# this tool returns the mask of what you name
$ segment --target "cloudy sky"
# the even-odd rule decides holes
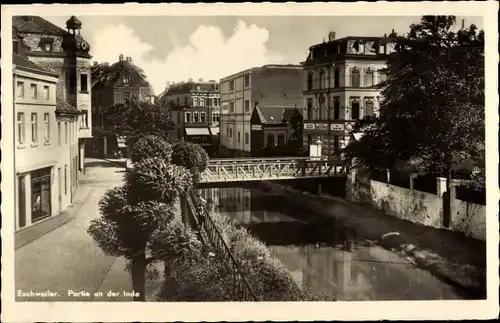
[[[402,16],[162,16],[78,16],[82,23],[82,36],[90,43],[93,60],[100,61],[116,62],[120,53],[131,57],[146,73],[157,94],[163,90],[167,81],[178,81],[201,78],[218,80],[223,77],[251,67],[272,63],[298,63],[304,60],[310,45],[322,42],[330,31],[335,31],[337,38],[348,36],[381,36],[394,30],[398,32],[408,32],[410,24],[420,21],[420,17]],[[43,17],[64,29],[68,17]],[[483,25],[481,17],[465,17],[466,25],[474,23],[481,29]],[[463,17],[457,17],[458,22]]]

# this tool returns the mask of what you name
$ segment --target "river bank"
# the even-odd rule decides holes
[[[455,288],[464,298],[473,299],[484,299],[486,295],[486,247],[483,242],[466,237],[459,233],[424,226],[384,214],[365,205],[351,204],[343,199],[325,195],[312,195],[293,188],[274,183],[266,182],[257,185],[264,191],[286,194],[291,207],[305,207],[324,217],[333,219],[352,231],[361,238],[398,253],[416,266],[427,271]]]

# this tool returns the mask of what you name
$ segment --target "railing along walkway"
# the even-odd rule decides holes
[[[214,222],[205,206],[193,190],[186,197],[187,206],[193,217],[198,227],[202,229],[203,239],[206,243],[210,243],[222,260],[227,264],[232,276],[233,292],[234,299],[238,301],[258,301],[258,298],[251,286],[245,277],[238,262],[230,250],[217,226]]]

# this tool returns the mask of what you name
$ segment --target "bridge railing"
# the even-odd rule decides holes
[[[262,158],[240,159],[226,159],[210,160],[205,171],[202,175],[201,182],[219,182],[249,180],[258,180],[288,178],[332,177],[345,175],[347,171],[346,161],[340,159],[316,158],[307,157],[305,158]]]
[[[191,212],[196,218],[195,220],[202,230],[204,235],[204,240],[210,243],[222,261],[226,263],[231,273],[233,294],[234,299],[238,301],[258,301],[259,299],[244,275],[238,262],[235,258],[217,226],[214,222],[205,206],[195,192],[191,191],[186,197],[188,206],[191,208]]]

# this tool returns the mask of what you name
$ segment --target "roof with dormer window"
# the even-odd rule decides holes
[[[124,59],[111,65],[102,63],[92,67],[92,78],[93,88],[113,87],[123,80],[123,78],[128,76],[129,80],[129,87],[147,87],[152,89],[151,85],[147,80],[147,78],[143,70],[138,66],[133,63],[133,61]]]

